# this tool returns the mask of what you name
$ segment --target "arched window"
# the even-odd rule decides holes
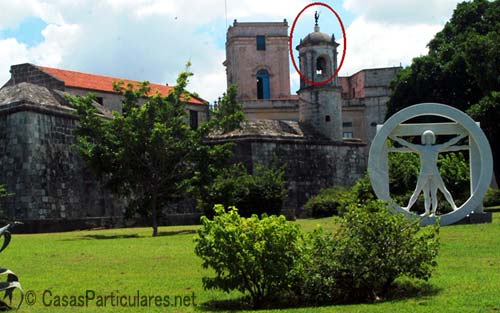
[[[270,99],[270,90],[269,73],[265,70],[259,70],[256,75],[257,81],[257,98],[260,99]]]
[[[322,75],[327,74],[327,63],[325,58],[323,57],[318,57],[316,61],[316,74],[318,75]]]

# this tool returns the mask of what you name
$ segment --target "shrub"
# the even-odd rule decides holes
[[[346,207],[353,201],[352,194],[348,188],[342,187],[332,187],[321,190],[319,194],[310,198],[304,206],[305,210],[304,212],[305,216],[310,217],[316,218],[327,217],[334,215],[343,215]]]
[[[248,218],[241,218],[236,208],[231,208],[227,213],[222,205],[215,205],[215,219],[211,220],[206,217],[202,217],[202,226],[195,240],[196,245],[195,252],[203,260],[202,267],[211,268],[215,271],[215,277],[203,277],[203,285],[205,289],[218,289],[228,292],[235,290],[249,294],[255,307],[259,307],[266,302],[270,302],[276,297],[291,294],[297,276],[295,268],[300,266],[300,261],[303,244],[301,232],[298,225],[287,222],[284,216],[268,216],[264,214],[260,219],[256,214]]]
[[[365,176],[357,180],[353,187],[351,188],[353,200],[352,203],[357,203],[361,204],[371,200],[376,199],[376,196],[372,188],[370,180],[368,174],[365,175]]]
[[[255,213],[259,215],[264,213],[277,215],[280,214],[286,194],[284,175],[284,170],[280,168],[267,167],[257,164],[252,175],[248,173],[245,167],[241,164],[237,164],[221,171],[223,172],[216,177],[205,199],[200,199],[200,205],[204,210],[205,214],[210,217],[213,216],[213,209],[215,204],[222,204],[227,208],[231,206],[238,206],[238,212],[243,216],[248,217]]]
[[[495,206],[499,206],[500,204],[500,189],[496,188],[489,188],[484,197],[483,202],[484,206],[489,207]]]
[[[384,296],[397,277],[405,276],[426,280],[430,278],[433,268],[437,265],[435,261],[439,248],[438,235],[439,226],[420,227],[419,220],[405,218],[403,214],[391,212],[387,205],[380,201],[369,201],[363,205],[352,205],[342,220],[340,229],[331,238],[320,231],[312,234],[312,253],[313,257],[309,259],[309,264],[304,266],[305,270],[304,293],[315,302],[345,302],[373,300],[380,296]]]

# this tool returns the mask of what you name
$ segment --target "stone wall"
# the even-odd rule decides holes
[[[18,104],[15,110],[0,111],[0,182],[7,185],[7,189],[15,194],[0,200],[5,214],[11,218],[18,220],[31,220],[62,219],[72,220],[93,217],[114,217],[123,215],[122,207],[84,166],[83,162],[71,146],[75,141],[73,133],[77,121],[73,115],[54,111],[41,112],[34,108],[27,105]]]
[[[325,137],[337,141],[342,141],[342,113],[341,90],[338,86],[312,86],[308,87],[302,88],[299,91],[300,98],[299,107],[299,117],[300,121],[309,124]]]
[[[251,120],[271,119],[272,120],[286,120],[299,121],[298,105],[299,101],[298,97],[290,97],[290,99],[272,99],[266,100],[262,99],[248,100],[242,101],[243,106],[243,110],[247,118]]]
[[[51,75],[44,72],[35,66],[28,63],[23,64],[15,65],[11,66],[10,73],[11,71],[11,78],[6,85],[12,86],[24,82],[28,82],[42,86],[52,89],[64,90],[65,83]]]
[[[289,217],[300,216],[303,206],[310,197],[317,194],[323,188],[337,185],[350,186],[354,184],[357,179],[365,175],[367,158],[366,145],[358,142],[345,142],[340,144],[331,142],[323,141],[279,140],[267,140],[255,138],[235,140],[235,161],[241,162],[251,169],[257,164],[272,165],[276,160],[280,164],[286,164],[285,176],[287,183],[288,195],[284,207],[284,213]]]

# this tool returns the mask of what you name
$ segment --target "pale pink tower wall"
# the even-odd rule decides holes
[[[257,73],[263,69],[269,73],[269,99],[285,99],[290,97],[290,74],[289,69],[288,24],[286,20],[282,22],[262,22],[242,23],[235,20],[233,25],[229,27],[227,34],[226,47],[226,60],[224,64],[226,67],[228,85],[235,83],[238,85],[238,96],[239,100],[250,100],[257,99]],[[265,39],[265,50],[257,50],[257,36],[263,36]]]

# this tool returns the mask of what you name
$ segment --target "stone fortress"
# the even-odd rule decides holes
[[[328,83],[319,85],[313,83],[326,81],[337,69],[338,44],[333,35],[321,32],[317,19],[312,32],[303,38],[298,46],[300,71],[306,76],[307,80],[302,79],[296,96],[290,93],[289,50],[288,24],[286,20],[282,22],[244,23],[235,21],[227,32],[226,51],[227,58],[225,62],[228,85],[234,83],[238,85],[238,95],[249,121],[244,124],[242,128],[213,139],[220,142],[231,141],[236,143],[236,159],[251,168],[257,163],[270,165],[276,162],[285,165],[288,193],[285,209],[288,216],[300,214],[301,208],[309,197],[317,193],[323,188],[334,185],[350,185],[365,174],[369,145],[376,132],[376,125],[383,122],[390,93],[389,84],[400,67],[361,70],[350,77],[335,77]]]
[[[9,218],[23,221],[25,225],[20,225],[17,231],[48,231],[78,229],[92,227],[121,225],[124,206],[123,202],[113,197],[84,165],[82,160],[71,146],[76,141],[73,132],[78,122],[74,109],[66,99],[65,94],[84,95],[92,91],[96,96],[96,107],[104,118],[112,118],[112,110],[121,110],[121,97],[113,89],[113,80],[118,82],[119,78],[44,67],[30,64],[19,64],[11,67],[11,78],[0,90],[0,181],[13,195],[0,199],[4,215]],[[195,127],[207,118],[208,106],[207,101],[192,96],[186,104],[190,126]],[[155,84],[149,84],[153,92],[159,92],[164,95],[168,94],[173,87]],[[124,79],[125,84],[137,82]]]
[[[362,70],[349,77],[337,77],[326,85],[318,86],[302,81],[297,96],[290,93],[287,23],[240,23],[235,21],[227,33],[227,59],[225,63],[228,83],[238,83],[239,98],[249,119],[240,129],[210,138],[213,143],[230,141],[235,143],[235,161],[243,162],[250,169],[257,163],[270,165],[277,162],[286,166],[288,195],[284,208],[289,217],[296,216],[307,199],[329,185],[351,185],[366,172],[368,146],[375,133],[375,124],[382,123],[389,94],[388,84],[399,68],[387,68]],[[51,231],[122,225],[124,203],[119,199],[115,199],[87,169],[72,147],[75,139],[73,132],[78,122],[70,103],[65,98],[65,94],[82,95],[92,92],[96,94],[96,106],[103,118],[111,118],[112,110],[121,111],[121,97],[113,91],[113,82],[119,78],[26,64],[11,66],[11,78],[0,90],[0,180],[13,195],[0,199],[5,216],[25,222],[22,231]],[[321,32],[318,24],[298,45],[301,71],[312,81],[322,81],[337,69],[337,44],[332,36]],[[208,118],[208,102],[192,96],[186,103],[190,126],[195,127]],[[177,223],[180,215],[182,222],[198,220],[200,212],[186,207],[168,216],[164,222]],[[152,90],[167,95],[173,87],[151,83]]]
[[[243,104],[247,117],[252,120],[266,119],[296,121],[300,120],[299,103],[299,95],[290,93],[290,73],[288,24],[286,20],[282,22],[256,22],[244,23],[236,21],[228,28],[226,44],[226,69],[228,85],[234,83],[238,85],[239,99]],[[386,105],[390,95],[389,84],[401,67],[389,67],[387,68],[363,69],[348,77],[336,77],[333,83],[340,89],[338,101],[341,105],[340,119],[342,124],[334,127],[342,127],[341,136],[345,138],[357,138],[369,144],[375,135],[377,125],[385,121]],[[337,44],[333,35],[320,32],[320,25],[315,25],[312,33],[302,39],[299,65],[302,71],[314,81],[323,81],[333,74],[324,70],[337,69]],[[329,59],[336,64],[324,63]],[[305,87],[301,81],[300,89]],[[327,58],[320,57],[324,54]]]

